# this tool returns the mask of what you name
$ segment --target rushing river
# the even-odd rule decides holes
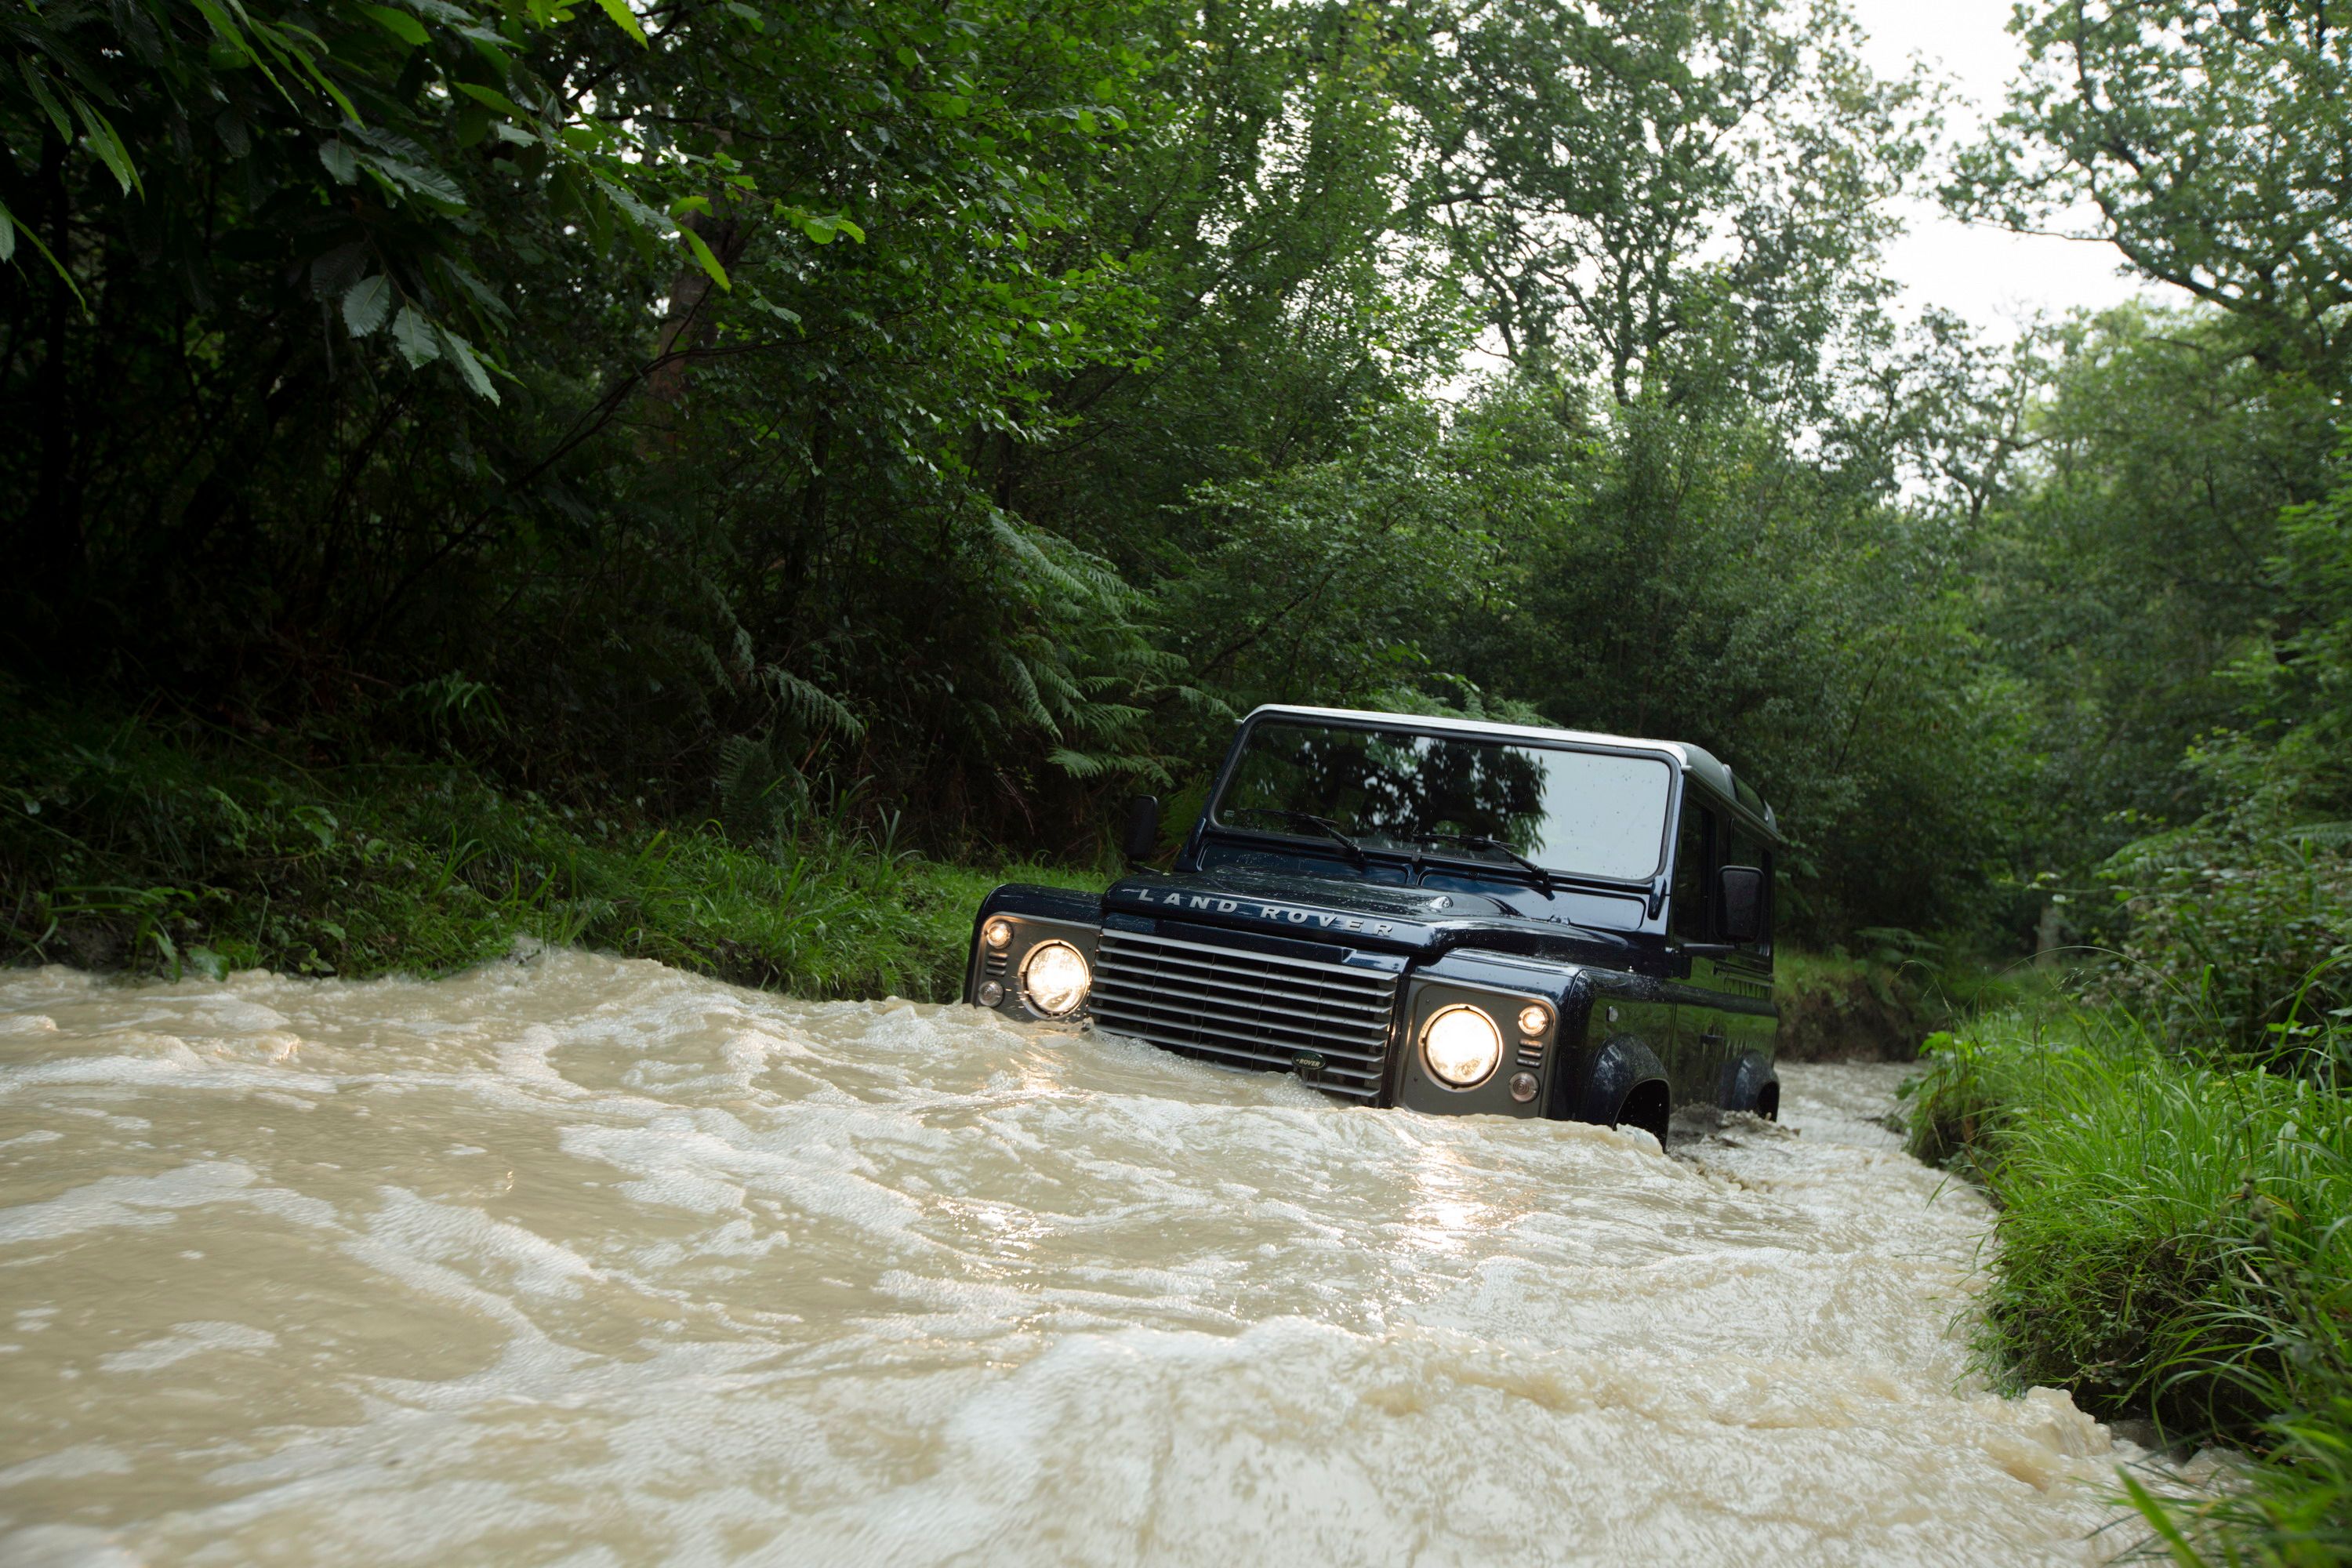
[[[265,975],[126,987],[59,969],[0,973],[0,1563],[2097,1563],[2137,1538],[2104,1500],[2132,1450],[2054,1394],[2000,1400],[1966,1373],[1964,1313],[1988,1217],[1981,1201],[1906,1158],[1882,1125],[1900,1068],[1789,1068],[1785,1129],[1739,1122],[1662,1153],[1640,1133],[1342,1108],[1286,1079],[1228,1074],[1111,1038],[1019,1029],[972,1008],[799,1002],[726,987],[656,965],[561,952],[443,982],[318,983]]]

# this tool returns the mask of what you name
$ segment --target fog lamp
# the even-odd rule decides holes
[[[1009,945],[1013,936],[1013,928],[1010,921],[1000,918],[990,921],[983,929],[983,940],[989,947],[1001,950]]]
[[[1502,1037],[1494,1021],[1481,1009],[1468,1005],[1454,1005],[1440,1010],[1424,1026],[1422,1036],[1423,1053],[1430,1071],[1444,1083],[1460,1089],[1474,1087],[1487,1079],[1502,1058]]]
[[[1550,1024],[1549,1010],[1540,1004],[1530,1004],[1521,1009],[1518,1017],[1518,1023],[1522,1034],[1528,1037],[1539,1037]]]
[[[1046,942],[1031,950],[1021,969],[1024,996],[1033,1009],[1047,1017],[1063,1017],[1074,1012],[1084,1003],[1090,986],[1090,970],[1083,955],[1067,942]]]

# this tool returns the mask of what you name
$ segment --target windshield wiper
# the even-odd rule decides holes
[[[1548,898],[1553,895],[1554,889],[1551,875],[1547,868],[1493,838],[1482,835],[1437,832],[1424,832],[1415,836],[1415,843],[1447,843],[1501,855],[1516,862],[1532,875],[1540,889]]]
[[[1360,868],[1368,868],[1369,859],[1361,846],[1329,819],[1298,810],[1259,806],[1226,807],[1223,815],[1262,816],[1290,823],[1303,824],[1312,827],[1341,846]]]

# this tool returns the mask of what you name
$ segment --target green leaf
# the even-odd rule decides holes
[[[731,283],[725,269],[702,237],[691,226],[681,226],[679,232],[697,262],[722,290],[731,290]]]
[[[500,402],[500,398],[487,372],[469,342],[463,337],[441,328],[436,328],[440,343],[472,391],[494,404]]]
[[[441,356],[441,348],[432,325],[411,306],[403,306],[393,324],[394,342],[411,369],[418,368]]]
[[[381,329],[388,318],[393,301],[393,292],[388,276],[380,273],[355,283],[341,298],[342,312],[347,329],[353,338],[364,338]]]
[[[839,235],[845,234],[862,244],[866,237],[863,229],[851,220],[838,214],[829,216],[806,214],[793,208],[787,213],[813,242],[821,246],[829,244]]]
[[[611,19],[641,46],[649,44],[646,37],[625,0],[599,0],[599,4]]]
[[[51,91],[37,61],[29,55],[19,59],[20,71],[36,101],[54,124],[60,139],[69,142],[73,138],[72,126],[65,110]]]
[[[139,187],[139,177],[132,164],[127,149],[110,124],[98,110],[79,95],[74,95],[71,104],[84,125],[89,142],[118,180],[123,194],[128,195]]]
[[[429,41],[426,30],[417,19],[404,12],[376,5],[362,5],[358,8],[398,40],[412,47],[422,47]]]
[[[477,305],[490,317],[500,320],[510,320],[512,312],[492,288],[468,268],[457,262],[451,260],[444,263],[446,275],[471,297]]]
[[[35,231],[28,227],[22,230],[23,236],[49,264],[52,269],[83,308],[85,315],[89,315],[89,304],[75,280]],[[19,230],[16,221],[4,203],[0,203],[0,262],[12,259],[15,250],[15,238]]]
[[[594,175],[594,183],[604,193],[615,211],[630,219],[636,228],[647,234],[666,238],[678,227],[668,218],[649,206],[625,187],[601,175]]]
[[[354,184],[358,178],[358,164],[352,149],[340,140],[333,140],[320,144],[319,154],[321,163],[340,184]]]
[[[444,173],[397,158],[369,152],[359,156],[362,163],[414,194],[455,208],[463,208],[467,205],[463,191]]]
[[[246,37],[234,19],[214,0],[190,0],[212,28],[220,44],[237,58],[259,70],[271,86],[290,104],[295,100],[258,49]]]
[[[452,84],[457,90],[490,108],[495,109],[517,120],[529,121],[534,118],[509,97],[490,88],[469,82],[459,81]]]

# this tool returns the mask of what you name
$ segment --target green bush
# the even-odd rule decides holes
[[[2346,1064],[2329,1047],[2346,1037],[2336,1026],[2352,1017],[2352,825],[2298,821],[2298,792],[2291,777],[2253,784],[2229,807],[2189,827],[2137,841],[2112,859],[2105,869],[2129,926],[2115,962],[2100,979],[2098,994],[2147,1018],[2175,1044],[2214,1043],[2275,1066],[2310,1072],[2336,1072]]]
[[[1912,1100],[1912,1148],[1975,1175],[1998,1204],[1999,1268],[1987,1298],[1980,1351],[2014,1384],[2062,1386],[2103,1417],[2147,1416],[2175,1439],[2241,1443],[2257,1454],[2249,1490],[2205,1507],[2171,1509],[2142,1498],[2162,1528],[2180,1531],[2185,1552],[2217,1552],[2229,1560],[2287,1563],[2340,1562],[2352,1539],[2352,1122],[2345,1099],[2309,1079],[2199,1063],[2167,1049],[2147,1029],[2116,1013],[2081,1013],[2055,1024],[2012,1014],[1932,1044],[1934,1066]]]

